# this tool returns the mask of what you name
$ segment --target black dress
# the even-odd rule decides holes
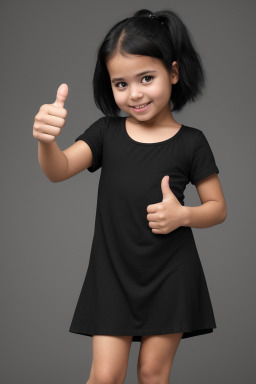
[[[141,336],[184,332],[182,339],[212,332],[216,325],[212,306],[204,273],[199,257],[191,227],[182,226],[167,234],[154,234],[148,224],[146,206],[162,201],[161,180],[166,175],[170,175],[169,182],[170,188],[182,205],[186,186],[189,182],[194,184],[214,173],[219,173],[211,148],[203,132],[199,129],[183,125],[173,137],[157,143],[145,143],[137,142],[129,136],[125,126],[126,117],[101,117],[88,128],[74,141],[83,140],[90,146],[93,156],[93,165],[87,170],[94,172],[101,167],[93,241],[87,272],[75,310],[69,332],[90,336],[95,335],[133,335],[132,341],[141,341]]]

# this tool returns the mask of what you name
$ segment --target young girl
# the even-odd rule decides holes
[[[190,101],[194,101],[201,92],[204,82],[204,73],[200,58],[193,46],[188,31],[178,15],[169,9],[154,13],[144,9],[116,24],[108,33],[99,48],[93,83],[95,103],[104,115],[87,128],[68,149],[61,151],[56,143],[56,138],[64,127],[67,114],[64,104],[68,93],[67,85],[63,84],[58,88],[56,103],[43,105],[35,118],[33,134],[39,144],[38,155],[40,166],[48,178],[53,182],[63,181],[86,169],[92,173],[102,167],[99,184],[95,228],[88,269],[69,331],[75,333],[93,337],[93,361],[88,383],[124,383],[126,375],[131,342],[141,342],[137,370],[139,384],[150,383],[168,384],[175,354],[181,339],[211,333],[216,325],[207,285],[191,228],[205,228],[222,223],[226,219],[227,209],[218,175],[219,171],[209,144],[204,134],[200,129],[179,123],[173,118],[172,111],[179,111]],[[202,204],[197,207],[184,206],[184,190],[189,182],[196,186]],[[119,116],[120,111],[126,112],[127,116]]]

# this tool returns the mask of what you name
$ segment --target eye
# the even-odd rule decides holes
[[[119,87],[119,84],[127,84],[124,82],[118,82],[120,83],[116,83],[115,86],[115,87],[120,88],[125,88],[123,87]],[[148,78],[152,79],[155,77],[153,76],[147,75],[142,78],[143,79]],[[146,81],[146,83],[149,83],[149,81]]]
[[[153,76],[148,75],[142,78],[149,78],[153,79],[155,77]]]
[[[116,83],[115,86],[116,87],[118,88],[118,85],[121,84],[126,84],[123,82],[118,82],[120,83]],[[122,86],[121,88],[123,88]],[[120,87],[119,86],[119,88],[120,88]]]

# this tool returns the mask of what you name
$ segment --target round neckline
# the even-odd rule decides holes
[[[178,131],[178,132],[171,137],[167,139],[162,141],[149,143],[141,142],[137,141],[132,138],[131,138],[126,129],[126,122],[127,116],[126,116],[124,117],[123,118],[123,125],[125,136],[132,142],[136,144],[141,145],[150,146],[163,144],[168,143],[173,140],[182,133],[183,129],[184,129],[184,125],[182,124]]]

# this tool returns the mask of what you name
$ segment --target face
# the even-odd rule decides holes
[[[178,63],[173,61],[172,66],[173,70],[170,75],[163,64],[159,59],[147,56],[131,55],[124,57],[118,53],[107,62],[107,67],[111,82],[111,85],[115,101],[119,108],[140,122],[152,119],[171,116],[170,105],[169,105],[172,89],[172,84],[178,83]],[[134,106],[138,106],[149,103],[146,107],[136,110]]]

